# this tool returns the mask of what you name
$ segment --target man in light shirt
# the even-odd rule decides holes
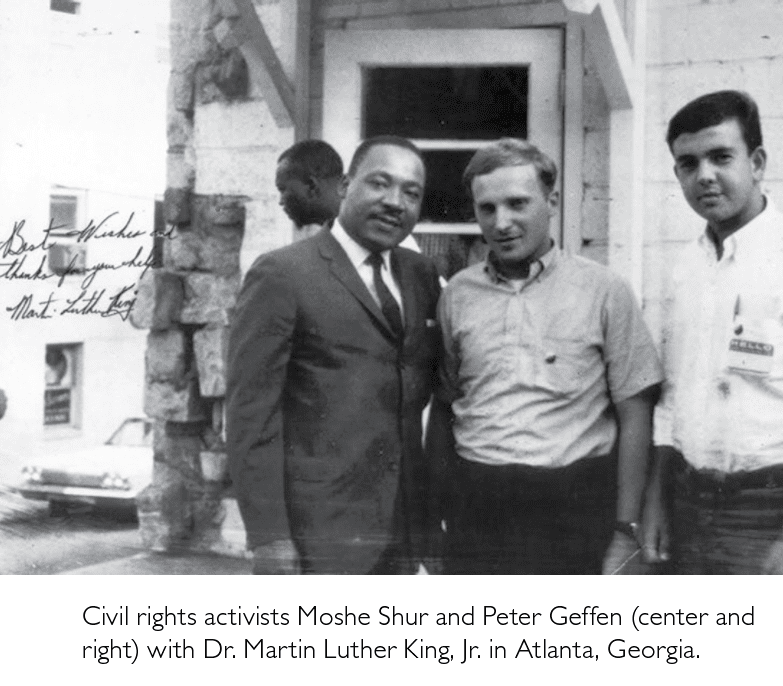
[[[655,418],[656,463],[645,521],[645,544],[650,559],[664,562],[672,555],[674,573],[751,573],[783,571],[780,537],[783,529],[783,217],[761,189],[766,163],[757,105],[745,92],[722,91],[701,96],[683,107],[670,121],[666,139],[675,162],[674,171],[690,207],[708,222],[702,234],[685,248],[673,271],[662,347],[666,380]],[[664,504],[667,483],[673,487],[673,510],[668,518]]]
[[[524,573],[533,574],[622,573],[637,569],[641,556],[638,533],[651,432],[652,412],[661,375],[657,354],[632,291],[623,280],[595,262],[560,252],[550,235],[550,223],[558,204],[555,163],[529,142],[503,138],[476,153],[463,174],[464,183],[473,200],[475,215],[490,249],[487,259],[456,274],[444,289],[438,311],[444,342],[440,384],[432,409],[428,442],[432,458],[443,472],[446,531],[445,570],[451,573]]]
[[[422,449],[421,415],[434,385],[439,338],[435,318],[440,289],[436,267],[422,255],[398,246],[411,232],[419,216],[426,174],[421,153],[408,139],[386,136],[368,139],[357,148],[340,191],[343,203],[332,229],[260,257],[247,274],[237,305],[229,343],[227,386],[227,445],[233,482],[258,573],[403,573],[416,571],[429,555],[431,532],[438,533],[438,519],[431,519],[428,507],[431,480]]]

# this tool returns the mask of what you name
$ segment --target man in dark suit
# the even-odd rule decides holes
[[[227,426],[231,471],[257,573],[402,573],[414,571],[429,553],[430,531],[437,531],[436,515],[428,510],[430,474],[422,452],[421,414],[432,393],[439,339],[435,322],[439,285],[435,265],[417,253],[397,246],[411,232],[419,216],[426,172],[419,150],[406,139],[388,136],[368,139],[356,150],[343,186],[341,210],[332,230],[260,257],[248,273],[237,305],[228,354]]]

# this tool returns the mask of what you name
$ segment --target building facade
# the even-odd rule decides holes
[[[138,279],[153,252],[156,198],[161,206],[165,187],[165,89],[168,77],[168,4],[150,0],[136,3],[51,0],[1,0],[0,5],[0,93],[3,103],[0,131],[0,342],[0,386],[8,396],[8,410],[0,425],[0,480],[5,483],[17,481],[19,466],[38,454],[64,452],[104,442],[126,417],[142,415],[145,334],[130,326],[129,315]]]
[[[147,375],[147,411],[167,427],[158,444],[162,462],[146,503],[151,545],[163,549],[180,545],[213,545],[222,515],[215,503],[223,492],[204,478],[203,452],[221,454],[224,341],[242,274],[259,254],[292,241],[292,227],[278,206],[274,180],[276,156],[298,138],[318,137],[331,142],[346,159],[363,136],[393,132],[413,138],[425,152],[430,183],[417,235],[422,249],[437,258],[446,275],[481,249],[458,179],[465,161],[482,142],[506,135],[529,137],[559,162],[562,204],[555,232],[561,246],[606,264],[631,280],[652,330],[658,336],[663,308],[661,284],[679,247],[699,231],[701,223],[682,199],[664,140],[666,122],[678,108],[701,93],[720,88],[747,89],[760,103],[770,160],[766,183],[773,196],[782,182],[775,150],[781,146],[783,103],[777,89],[783,67],[783,5],[773,0],[348,0],[172,0],[172,69],[168,95],[168,172],[165,213],[171,232],[161,268],[144,277],[137,309],[137,325],[151,329],[147,357],[157,361],[157,374]]]

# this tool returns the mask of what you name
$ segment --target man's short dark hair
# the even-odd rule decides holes
[[[323,140],[310,139],[298,142],[284,151],[278,159],[278,164],[285,161],[290,165],[290,170],[299,177],[313,176],[320,179],[326,179],[339,177],[343,176],[343,165],[342,160],[334,148]]]
[[[703,95],[685,105],[671,119],[668,128],[666,140],[670,150],[677,137],[685,133],[695,133],[705,128],[719,125],[725,121],[733,119],[737,121],[750,154],[763,144],[758,107],[754,100],[746,92],[731,90],[724,90]]]
[[[513,138],[502,138],[478,150],[472,157],[463,174],[463,184],[469,194],[472,198],[472,182],[475,177],[488,174],[500,168],[507,167],[533,165],[543,190],[548,194],[553,191],[557,178],[557,167],[553,160],[534,145],[525,140]]]
[[[426,167],[422,153],[416,145],[409,140],[403,137],[392,135],[380,135],[365,139],[357,148],[353,155],[347,172],[348,176],[354,176],[359,166],[372,148],[383,145],[390,145],[406,149],[414,153],[421,160],[422,165]]]

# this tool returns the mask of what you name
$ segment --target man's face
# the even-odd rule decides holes
[[[733,119],[692,133],[683,133],[672,142],[672,153],[675,159],[674,170],[685,197],[692,209],[708,221],[709,225],[721,236],[728,235],[750,221],[764,207],[759,184],[763,177],[766,160],[766,155],[762,147],[750,152],[743,138],[739,123]]]
[[[527,271],[526,263],[539,258],[549,250],[551,243],[549,228],[550,220],[557,208],[558,195],[556,191],[546,193],[540,183],[536,169],[531,163],[523,166],[501,167],[487,174],[474,177],[471,184],[475,214],[485,239],[500,264],[503,272],[512,278],[519,272],[523,274]]]
[[[287,159],[278,164],[276,172],[276,186],[279,193],[279,203],[287,214],[298,227],[317,221],[313,218],[317,213],[314,207],[313,187],[306,182],[291,166]]]
[[[352,178],[347,178],[343,187],[343,201],[340,208],[340,222],[348,234],[358,243],[371,252],[378,252],[395,247],[411,233],[419,217],[424,188],[425,174],[423,163],[414,152],[395,145],[383,144],[372,147],[360,164]]]

